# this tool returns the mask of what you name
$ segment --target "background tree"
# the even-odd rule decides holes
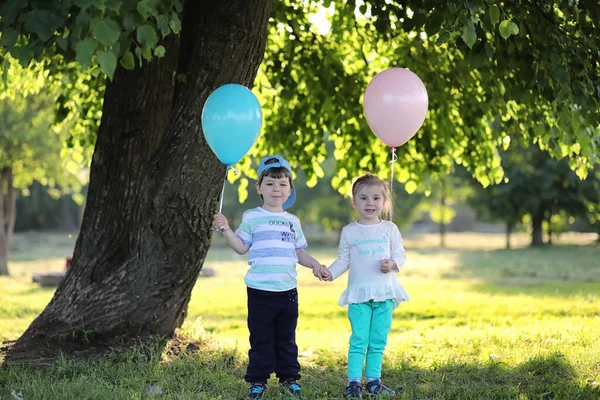
[[[597,189],[600,185],[596,170],[589,174],[585,180],[581,180],[569,166],[567,160],[555,160],[546,152],[534,146],[524,147],[516,145],[502,155],[506,179],[501,183],[484,189],[480,188],[471,200],[473,206],[498,220],[505,221],[507,228],[507,247],[510,246],[509,235],[516,224],[526,219],[531,225],[531,245],[536,246],[543,245],[543,227],[545,223],[548,228],[548,233],[552,232],[552,225],[557,223],[566,216],[574,216],[586,218],[592,216],[588,209],[589,204],[599,204],[600,198]]]
[[[598,49],[597,24],[600,8],[596,2],[554,0],[543,5],[523,0],[497,5],[493,1],[457,2],[367,2],[356,9],[356,3],[249,0],[228,0],[215,3],[169,0],[28,2],[24,0],[5,0],[0,9],[1,45],[27,66],[32,59],[41,60],[51,75],[79,84],[61,85],[62,99],[72,99],[72,93],[95,93],[82,105],[67,101],[62,110],[66,116],[86,110],[79,121],[99,121],[100,70],[109,75],[92,162],[88,200],[70,271],[50,303],[12,348],[7,362],[31,361],[43,346],[49,350],[61,343],[55,340],[67,331],[72,338],[85,328],[88,340],[147,334],[170,335],[183,319],[190,294],[210,243],[210,223],[220,195],[225,170],[206,146],[200,127],[200,111],[209,93],[220,85],[233,82],[252,86],[264,55],[268,54],[256,81],[267,117],[263,134],[251,157],[273,150],[291,156],[293,166],[301,166],[308,178],[322,174],[319,163],[326,157],[325,139],[334,141],[337,177],[335,187],[348,191],[349,178],[364,169],[389,176],[388,152],[367,129],[359,102],[363,89],[376,71],[392,66],[408,66],[425,81],[431,99],[428,119],[418,136],[400,149],[397,176],[416,183],[424,174],[446,173],[456,160],[485,183],[502,179],[496,148],[508,133],[488,128],[495,117],[532,126],[542,123],[551,127],[536,134],[540,144],[557,156],[556,143],[562,143],[583,174],[592,162],[600,139],[581,127],[598,125]],[[324,36],[310,21],[322,5],[332,11],[330,31]],[[256,179],[250,156],[239,165],[250,179]],[[88,69],[83,79],[73,77],[72,60]],[[95,142],[83,134],[72,141]]]
[[[7,67],[4,80],[0,82],[0,166],[0,240],[0,275],[7,275],[11,240],[17,217],[17,192],[28,193],[28,189],[35,180],[49,187],[49,193],[56,198],[63,192],[78,190],[82,184],[69,170],[65,171],[61,155],[64,139],[61,126],[51,127],[54,117],[54,103],[52,98],[44,88],[45,79],[40,71],[22,69],[14,61],[7,57],[4,62]],[[75,173],[79,168],[71,160],[69,166]]]

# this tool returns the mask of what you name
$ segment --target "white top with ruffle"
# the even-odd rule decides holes
[[[349,269],[348,285],[338,301],[340,306],[356,303],[363,303],[371,300],[378,301],[393,300],[395,309],[401,302],[409,300],[409,296],[399,282],[394,272],[384,273],[380,271],[379,260],[390,259],[395,260],[399,270],[405,261],[406,257],[401,234],[396,225],[389,221],[383,221],[373,225],[365,225],[354,222],[347,225],[343,228],[339,245],[339,256],[329,268],[333,280]]]

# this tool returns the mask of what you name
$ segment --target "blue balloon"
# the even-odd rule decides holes
[[[262,110],[257,98],[247,87],[237,84],[227,84],[218,88],[209,95],[203,107],[201,118],[202,127],[206,141],[219,160],[226,165],[236,164],[250,149],[258,138],[262,124]]]

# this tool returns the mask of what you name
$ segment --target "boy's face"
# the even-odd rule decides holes
[[[260,185],[256,184],[257,193],[262,196],[264,201],[263,208],[272,212],[280,212],[284,210],[282,206],[289,197],[292,189],[288,178],[285,176],[281,178],[273,178],[265,175]]]

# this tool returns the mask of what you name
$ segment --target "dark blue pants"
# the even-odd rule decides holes
[[[248,300],[248,325],[250,336],[249,362],[245,378],[246,382],[258,382],[266,384],[272,372],[276,373],[277,378],[282,382],[289,379],[300,379],[300,366],[298,360],[298,348],[295,341],[295,334],[298,316],[298,295],[296,289],[283,292],[272,292],[247,288]]]

